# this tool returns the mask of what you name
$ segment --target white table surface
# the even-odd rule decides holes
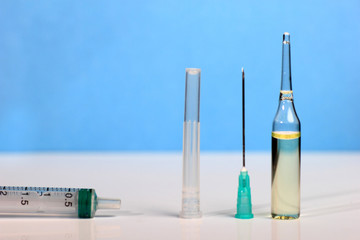
[[[254,220],[240,220],[233,217],[235,212],[238,180],[241,162],[241,153],[208,153],[201,153],[201,208],[203,212],[203,218],[195,220],[188,220],[177,218],[181,205],[181,192],[182,160],[181,153],[139,153],[130,154],[119,153],[81,153],[73,154],[57,153],[35,154],[0,154],[1,171],[0,178],[2,186],[42,186],[95,188],[99,196],[105,197],[122,198],[122,210],[109,212],[99,211],[95,219],[77,219],[38,217],[0,217],[0,239],[10,240],[14,239],[25,240],[39,239],[64,240],[82,239],[86,240],[101,239],[188,239],[192,240],[203,239],[237,239],[241,240],[260,239],[265,240],[298,239],[360,239],[360,153],[334,152],[302,153],[301,216],[299,220],[280,221],[270,219],[270,153],[247,153],[247,164],[251,182]]]

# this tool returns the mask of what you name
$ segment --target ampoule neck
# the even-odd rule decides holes
[[[283,34],[282,51],[282,65],[281,84],[281,91],[292,91],[291,69],[291,60],[290,41],[290,34],[286,32]]]
[[[286,32],[283,34],[282,49],[282,65],[281,82],[280,97],[279,101],[292,101],[293,99],[292,83],[291,74],[291,62],[290,41],[290,34]]]
[[[283,34],[282,49],[282,62],[281,83],[280,96],[278,109],[273,122],[273,131],[300,131],[300,121],[298,118],[295,108],[293,100],[292,82],[291,75],[291,65],[290,42],[290,34],[286,32]]]

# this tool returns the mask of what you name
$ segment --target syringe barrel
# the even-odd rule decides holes
[[[200,101],[200,69],[188,68],[186,71],[185,105],[183,133],[183,176],[182,199],[182,209],[180,213],[180,217],[185,218],[197,218],[201,217],[200,206],[200,181],[199,177],[200,163],[200,123],[199,119]]]
[[[94,189],[65,188],[47,187],[29,187],[7,186],[0,186],[0,215],[12,215],[53,216],[88,218],[93,218],[97,209],[98,208],[104,208],[98,205],[97,196]],[[101,205],[108,205],[106,202]]]

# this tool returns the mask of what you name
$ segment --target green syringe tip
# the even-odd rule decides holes
[[[249,177],[248,172],[244,167],[240,172],[239,179],[238,195],[237,202],[237,212],[235,216],[235,218],[244,219],[249,219],[253,218],[252,208],[251,197],[250,181]]]

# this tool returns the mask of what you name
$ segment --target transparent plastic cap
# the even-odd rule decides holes
[[[186,68],[185,105],[183,135],[183,176],[182,199],[182,209],[180,213],[180,217],[185,218],[197,218],[201,217],[200,204],[200,187],[199,174],[200,164],[199,162],[200,158],[199,154],[200,150],[200,123],[199,119],[200,101],[200,69],[192,68]]]

